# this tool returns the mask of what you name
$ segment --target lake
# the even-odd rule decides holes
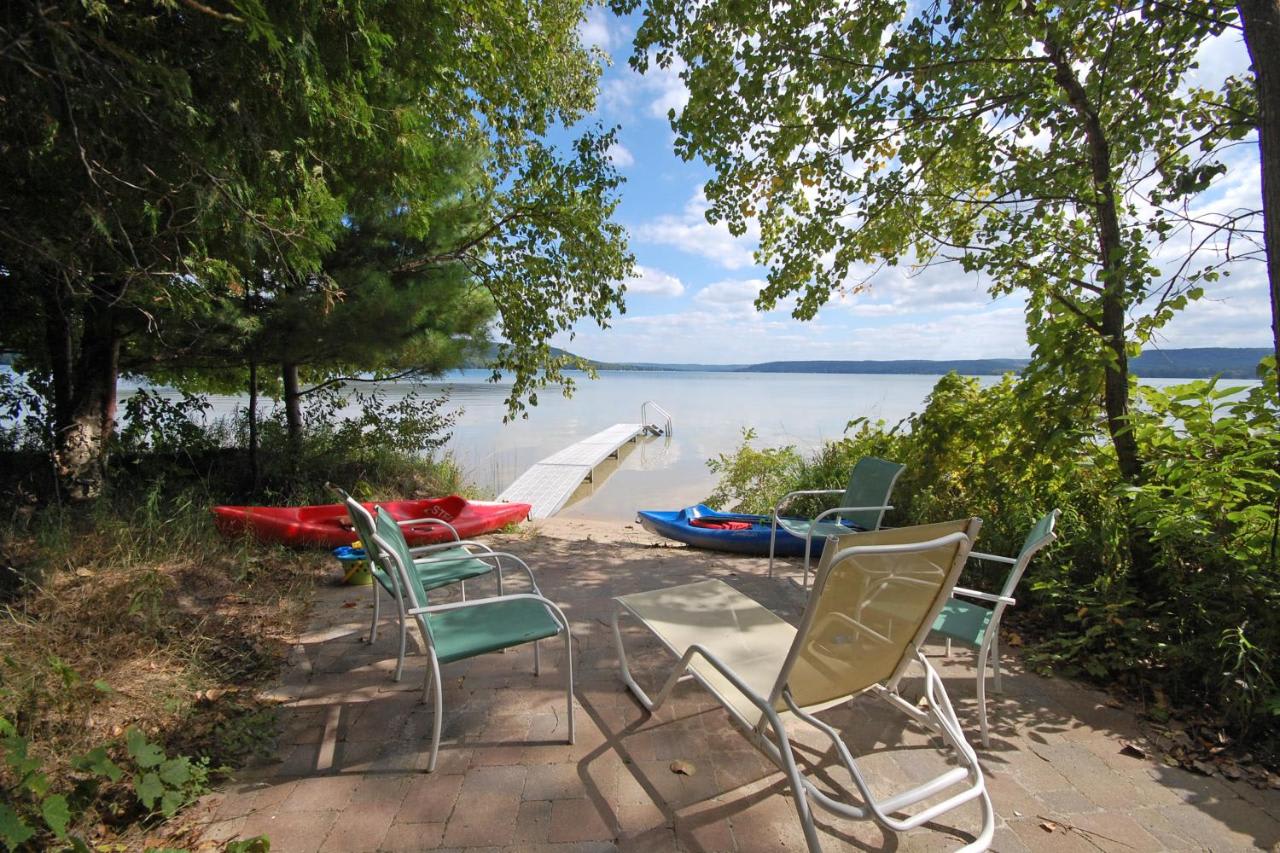
[[[449,408],[462,410],[447,449],[470,482],[487,495],[497,494],[533,463],[614,423],[638,422],[642,402],[653,399],[673,416],[672,436],[646,439],[625,447],[620,459],[601,466],[593,484],[584,484],[559,515],[606,520],[632,520],[637,509],[677,508],[701,501],[712,491],[716,482],[705,461],[738,446],[744,428],[755,429],[757,448],[790,444],[809,450],[842,435],[849,420],[861,417],[894,423],[918,411],[940,376],[935,375],[779,374],[699,372],[601,371],[598,381],[579,376],[574,397],[566,399],[552,389],[539,394],[539,406],[528,408],[528,418],[502,424],[509,383],[488,383],[488,370],[454,371],[438,382],[385,384],[382,389],[393,399],[415,390],[424,397],[449,392]],[[237,397],[213,397],[214,415],[227,414],[244,400]],[[1188,380],[1152,379],[1149,384],[1163,386]],[[996,383],[999,377],[979,377],[984,384]],[[1244,380],[1229,380],[1228,385],[1257,384]]]

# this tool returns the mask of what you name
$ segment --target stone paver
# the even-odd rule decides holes
[[[425,773],[433,711],[420,700],[425,666],[413,640],[402,683],[392,682],[396,639],[393,619],[386,619],[376,645],[364,643],[371,611],[369,589],[333,587],[320,591],[314,615],[271,695],[281,702],[278,760],[248,769],[207,803],[204,841],[214,848],[232,839],[268,835],[274,852],[443,850],[554,851],[765,851],[806,849],[784,777],[729,724],[726,714],[694,684],[680,684],[666,707],[648,717],[620,684],[609,624],[610,596],[718,577],[792,620],[800,615],[804,600],[794,584],[765,576],[765,561],[670,546],[631,526],[552,518],[535,533],[493,537],[497,548],[517,553],[533,566],[543,593],[561,605],[573,628],[577,743],[567,744],[562,672],[563,644],[543,643],[543,675],[535,678],[528,646],[443,667],[445,716],[437,769]],[[1004,695],[990,696],[992,747],[979,750],[998,819],[993,849],[1003,851],[1280,850],[1280,795],[1123,754],[1121,741],[1140,735],[1132,713],[1109,706],[1105,694],[1071,682],[1040,678],[1007,659]],[[823,719],[843,732],[877,792],[900,790],[943,766],[931,735],[869,696],[823,713]],[[898,837],[873,824],[817,813],[824,850],[948,850],[969,842],[981,821],[972,803]],[[963,650],[946,659],[938,648],[937,666],[973,743],[977,742],[972,656]],[[640,632],[634,632],[635,671],[642,682],[656,685],[671,659]],[[828,783],[844,774],[823,738],[801,736]],[[669,767],[676,758],[693,765],[693,775],[674,774]],[[491,593],[482,582],[467,589],[472,597]],[[784,564],[783,575],[800,572],[798,565]]]

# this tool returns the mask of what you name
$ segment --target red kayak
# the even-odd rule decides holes
[[[239,536],[249,533],[261,540],[295,546],[313,545],[331,547],[348,545],[357,538],[344,504],[288,507],[216,506],[212,509],[218,529],[226,536]],[[432,499],[365,503],[372,513],[373,506],[381,506],[398,520],[439,519],[452,525],[463,540],[525,519],[531,508],[530,504],[470,501],[457,495]],[[452,534],[442,525],[424,524],[402,527],[406,538],[411,545],[433,544],[452,540]]]

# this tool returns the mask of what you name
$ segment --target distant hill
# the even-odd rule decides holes
[[[936,375],[954,371],[963,375],[995,375],[1021,371],[1027,365],[1027,359],[887,360],[846,360],[778,361],[750,364],[717,364],[630,362],[616,363],[585,360],[599,370],[694,372],[870,374],[915,374]],[[1272,350],[1264,348],[1189,348],[1183,349],[1151,350],[1130,361],[1130,368],[1137,375],[1150,378],[1204,378],[1216,375],[1236,379],[1254,379],[1258,362]],[[486,367],[497,348],[491,348],[487,356],[473,359],[466,367]],[[556,355],[573,355],[563,350],[553,349]]]
[[[1006,372],[1018,372],[1026,366],[1027,359],[977,359],[973,360],[939,360],[839,361],[794,361],[762,363],[739,368],[737,372],[772,373],[829,373],[852,374],[940,374],[953,371],[966,375],[1000,375]]]
[[[1257,368],[1259,361],[1274,350],[1263,348],[1186,348],[1188,349],[1149,350],[1130,362],[1130,368],[1136,375],[1154,378],[1205,378],[1220,374],[1226,378],[1257,379]]]
[[[1130,361],[1130,369],[1135,375],[1151,378],[1205,378],[1218,375],[1228,378],[1255,379],[1258,362],[1272,350],[1261,348],[1189,348],[1185,349],[1151,350]],[[815,361],[769,362],[737,368],[741,372],[781,373],[929,374],[955,372],[965,375],[1000,375],[1004,373],[1021,371],[1027,364],[1027,359],[977,359],[969,360]]]

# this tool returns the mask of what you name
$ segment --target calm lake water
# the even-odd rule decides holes
[[[641,403],[652,399],[673,415],[671,436],[645,439],[625,447],[620,459],[598,468],[595,484],[584,484],[559,515],[606,520],[632,520],[637,509],[677,508],[701,501],[713,490],[716,478],[708,470],[706,460],[735,449],[745,428],[755,429],[757,448],[790,444],[809,450],[842,435],[849,420],[862,417],[894,423],[917,411],[939,378],[935,375],[741,374],[729,373],[603,371],[595,382],[580,376],[574,396],[568,400],[552,390],[539,395],[539,405],[528,409],[528,418],[503,425],[504,401],[510,385],[489,383],[487,370],[453,372],[439,382],[387,384],[384,389],[392,398],[414,391],[426,397],[449,393],[449,408],[463,410],[447,448],[470,482],[488,495],[496,495],[532,464],[574,442],[617,423],[639,422]],[[236,397],[214,397],[214,416],[227,414],[244,401]],[[1147,380],[1158,387],[1187,380]],[[995,383],[997,377],[980,377],[982,383]],[[1232,379],[1227,385],[1257,384]]]

